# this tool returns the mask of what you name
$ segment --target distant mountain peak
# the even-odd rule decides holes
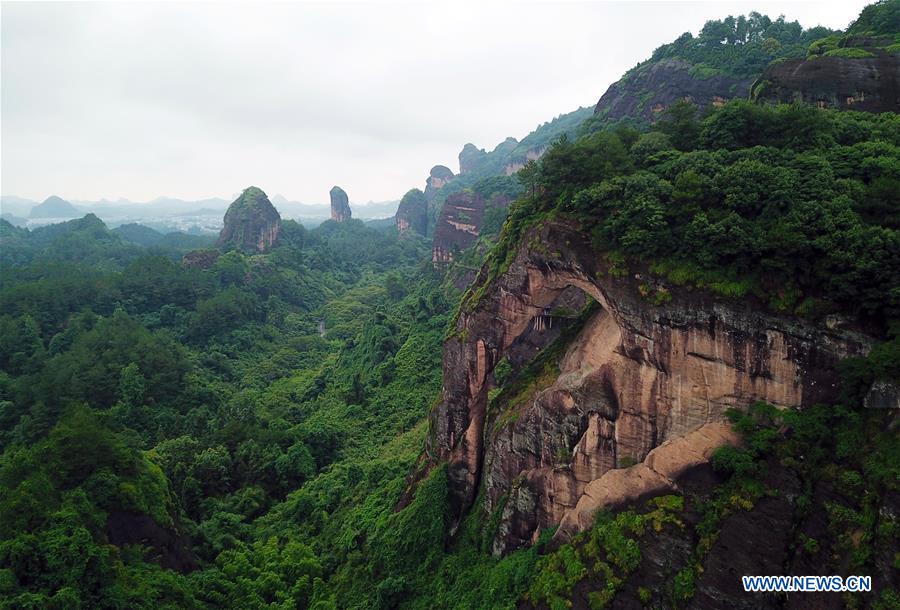
[[[52,195],[31,209],[30,218],[75,218],[81,215],[81,211],[69,202],[55,195]]]

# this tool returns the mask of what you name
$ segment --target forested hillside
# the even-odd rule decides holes
[[[178,235],[160,236],[133,225],[110,231],[95,215],[30,231],[0,222],[0,608],[230,608],[236,609],[439,608],[897,608],[900,604],[900,438],[895,408],[900,397],[900,118],[896,111],[878,114],[736,100],[705,107],[682,99],[660,111],[656,120],[608,121],[604,112],[582,126],[583,111],[562,116],[523,141],[547,150],[509,177],[497,166],[450,183],[435,201],[464,188],[487,200],[501,194],[513,203],[486,207],[478,238],[443,270],[432,264],[432,243],[417,231],[374,230],[358,220],[326,221],[313,230],[280,218],[262,191],[252,186],[235,201],[264,202],[268,223],[261,232],[227,225],[217,247]],[[642,493],[634,474],[660,445],[662,408],[624,430],[632,394],[655,405],[666,380],[691,374],[667,369],[670,354],[696,357],[698,376],[724,371],[726,355],[702,353],[702,342],[722,338],[731,349],[727,372],[751,381],[726,388],[730,407],[717,419],[710,401],[684,401],[697,421],[724,427],[733,437],[658,487]],[[749,78],[775,58],[802,53],[826,33],[756,16],[708,23],[701,34],[659,48],[653,60],[690,60],[698,77]],[[619,498],[568,531],[537,519],[582,466],[591,424],[596,454],[646,433],[653,442],[610,455],[603,472],[620,473]],[[748,595],[738,590],[740,574],[871,574],[872,594]],[[579,353],[610,346],[610,369],[639,368],[652,392],[617,392],[607,377],[553,404],[545,401]],[[883,34],[899,0],[885,0],[853,27]],[[564,275],[583,292],[567,300],[528,300]],[[670,334],[616,344],[630,317],[647,326],[664,326]],[[522,341],[490,334],[518,321]],[[768,383],[780,403],[748,399]],[[737,318],[756,334],[720,331]],[[670,339],[683,331],[698,339],[687,349]],[[595,285],[612,286],[605,303],[588,293]],[[824,380],[808,369],[822,361],[834,365]],[[667,438],[693,457],[690,442],[675,434]],[[503,479],[520,462],[540,466]],[[602,426],[624,426],[611,444]],[[582,417],[575,402],[598,404]],[[232,213],[233,223],[256,221]]]

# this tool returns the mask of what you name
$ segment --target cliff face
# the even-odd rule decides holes
[[[537,148],[528,150],[525,152],[524,156],[510,161],[504,168],[504,174],[507,176],[511,176],[520,170],[530,161],[535,161],[541,158],[547,149],[547,146],[542,146]]]
[[[862,44],[845,48],[850,52],[856,51],[869,56],[861,57],[825,56],[814,56],[808,59],[791,59],[770,65],[753,87],[753,100],[775,103],[787,103],[798,101],[817,105],[822,108],[832,108],[873,112],[896,112],[900,107],[900,55]]]
[[[247,251],[264,252],[270,249],[277,240],[281,226],[280,216],[263,191],[256,187],[250,186],[229,207],[225,215],[223,228],[216,243],[217,247],[232,247]]]
[[[611,120],[617,120],[625,118],[638,118],[653,122],[669,106],[681,100],[691,101],[700,108],[721,105],[733,98],[744,98],[748,96],[752,79],[739,79],[721,74],[702,76],[690,62],[670,58],[640,66],[629,72],[620,80],[610,86],[597,103],[593,114]]]
[[[330,191],[331,219],[337,222],[343,222],[350,219],[352,215],[351,209],[349,205],[349,201],[348,196],[344,190],[338,186],[334,186]]]
[[[455,176],[451,170],[445,166],[441,165],[436,165],[431,170],[429,176],[426,181],[426,187],[424,193],[425,198],[428,203],[431,203],[437,191],[444,186],[453,180]]]
[[[448,196],[439,216],[433,239],[433,262],[437,267],[450,263],[458,252],[471,245],[478,237],[485,209],[485,202],[482,197],[470,191],[465,191]]]
[[[412,189],[405,194],[398,206],[398,209],[395,215],[395,224],[399,233],[403,233],[411,230],[423,235],[427,233],[428,215],[428,204],[425,194],[418,189]]]
[[[724,300],[610,268],[575,227],[556,222],[527,233],[510,269],[487,284],[485,268],[473,284],[473,294],[463,304],[455,333],[444,345],[442,402],[432,413],[427,454],[432,463],[447,460],[452,511],[457,523],[471,507],[480,488],[484,515],[500,514],[494,551],[499,554],[534,542],[542,528],[561,522],[557,537],[565,538],[589,525],[596,509],[670,488],[681,473],[705,461],[715,447],[734,440],[728,428],[719,424],[729,407],[743,408],[760,399],[780,406],[805,405],[834,398],[837,360],[847,355],[866,353],[869,341],[860,334],[817,327],[798,319],[765,314],[749,303]],[[504,357],[516,370],[563,333],[565,347],[512,396],[493,396],[494,369]],[[599,304],[576,323],[572,312],[589,297]],[[666,295],[655,306],[644,295]]]
[[[459,165],[459,171],[460,175],[464,175],[475,170],[480,162],[488,153],[483,149],[479,149],[471,143],[467,143],[458,155]]]
[[[510,202],[509,198],[497,193],[488,201],[480,195],[471,191],[463,191],[449,196],[440,212],[433,238],[432,261],[437,268],[450,263],[459,252],[475,243],[483,225],[484,215],[488,205],[501,207],[508,206]]]

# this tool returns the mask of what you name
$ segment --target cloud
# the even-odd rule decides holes
[[[805,25],[846,26],[865,2],[699,3],[485,3],[252,3],[3,3],[2,10],[2,162],[0,166],[3,193],[42,199],[53,192],[76,200],[106,197],[148,200],[162,194],[187,198],[226,196],[250,184],[306,202],[326,201],[329,187],[341,183],[354,201],[396,199],[410,187],[421,186],[429,168],[438,162],[455,168],[457,151],[468,140],[489,149],[509,135],[521,138],[540,123],[579,106],[593,104],[620,74],[684,31],[698,31],[705,20],[753,10],[800,20]]]

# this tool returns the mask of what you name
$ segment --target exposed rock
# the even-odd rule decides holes
[[[459,173],[462,175],[469,173],[476,169],[479,163],[487,154],[484,149],[479,149],[470,143],[467,143],[459,154]]]
[[[496,195],[488,202],[480,195],[472,191],[462,191],[448,197],[439,215],[433,239],[432,261],[436,267],[442,267],[452,262],[459,252],[472,245],[477,239],[480,233],[485,211],[488,205],[495,206],[508,206],[510,202],[508,196]]]
[[[676,479],[689,470],[708,462],[716,448],[726,444],[738,445],[740,438],[726,422],[710,422],[681,437],[667,441],[650,451],[642,463],[626,468],[616,468],[612,467],[586,485],[582,494],[574,508],[565,513],[555,536],[557,540],[566,541],[574,534],[590,527],[596,512],[602,508],[610,508],[634,502],[641,498],[677,490]],[[575,452],[576,462],[579,452],[590,455],[589,451],[592,447],[588,444],[583,449],[576,445]],[[590,427],[585,436],[589,435]]]
[[[650,121],[656,120],[667,107],[681,100],[691,101],[700,108],[722,105],[730,99],[747,97],[753,79],[739,79],[722,74],[702,78],[691,74],[693,66],[690,62],[679,59],[664,59],[659,61],[642,64],[611,85],[598,102],[594,114],[610,120],[629,118],[638,118]]]
[[[330,191],[331,219],[337,222],[343,222],[350,219],[352,215],[348,197],[345,191],[338,186],[334,186]]]
[[[543,146],[533,149],[526,150],[524,157],[519,157],[511,160],[504,168],[504,174],[507,176],[511,176],[520,170],[530,161],[535,161],[541,158],[547,149],[547,146]]]
[[[833,593],[805,593],[801,595],[749,594],[743,591],[740,576],[747,574],[828,575],[846,573],[846,558],[829,526],[826,505],[841,500],[825,481],[811,480],[813,509],[799,509],[799,499],[811,500],[804,492],[804,482],[776,458],[768,462],[762,485],[778,493],[768,494],[754,502],[751,508],[729,512],[717,526],[711,548],[698,559],[698,541],[709,533],[700,529],[709,503],[713,498],[721,480],[707,463],[687,469],[673,482],[684,502],[684,510],[678,513],[679,523],[648,528],[639,539],[640,563],[635,571],[623,576],[620,589],[607,607],[639,610],[643,608],[731,608],[746,610],[786,608],[826,610],[845,607],[843,598]],[[569,601],[573,610],[588,610],[592,607],[590,594],[609,585],[605,573],[588,568],[586,575],[572,587]],[[702,567],[695,576],[693,597],[677,605],[672,602],[672,584],[680,570],[698,565],[698,560]],[[642,514],[652,507],[645,502],[651,497],[673,493],[670,488],[656,493],[649,493],[635,501],[616,506],[614,510],[631,509]],[[875,593],[892,587],[895,577],[889,572],[872,577]],[[533,605],[525,598],[518,606],[522,610],[548,607],[544,602]],[[803,540],[814,540],[819,549],[811,553],[803,548]],[[576,541],[576,548],[585,545],[586,541]],[[894,550],[890,547],[886,552],[892,559]]]
[[[816,105],[822,108],[832,108],[873,112],[900,112],[900,55],[876,48],[853,47],[872,56],[858,58],[830,56],[790,59],[770,65],[753,87],[753,98],[758,101],[785,103],[800,101]]]
[[[577,227],[557,221],[526,234],[509,270],[489,283],[484,267],[461,308],[455,334],[444,343],[442,403],[433,410],[427,452],[432,462],[449,461],[450,500],[454,524],[469,510],[481,485],[486,515],[493,513],[507,497],[495,549],[508,550],[530,543],[542,528],[565,520],[583,526],[584,518],[566,517],[590,484],[614,468],[644,461],[655,447],[723,419],[728,407],[744,408],[758,399],[783,407],[829,401],[836,394],[836,363],[841,357],[867,353],[870,339],[849,330],[830,330],[793,317],[769,315],[749,300],[725,300],[700,291],[657,285],[655,290],[669,290],[670,301],[653,307],[642,295],[648,280],[609,269]],[[494,367],[545,312],[573,287],[589,295],[602,306],[586,322],[560,361],[558,378],[516,404],[487,405]],[[654,459],[630,475],[654,485],[671,474]],[[694,454],[706,456],[706,449],[673,445],[684,463],[695,461]]]
[[[424,236],[426,234],[428,221],[428,203],[425,196],[421,190],[417,189],[411,189],[403,197],[398,207],[395,217],[396,228],[400,234],[410,230],[414,231]]]
[[[439,216],[433,240],[433,263],[438,266],[450,263],[459,252],[475,242],[478,236],[485,208],[485,201],[479,195],[470,191],[465,191],[448,196]]]
[[[428,178],[426,181],[426,186],[424,194],[426,201],[430,204],[438,190],[453,180],[455,176],[451,170],[445,166],[441,165],[436,165],[431,170]]]
[[[240,196],[229,206],[224,218],[224,225],[215,246],[221,248],[231,247],[250,252],[266,252],[276,243],[281,227],[280,216],[263,191],[257,187],[251,186],[244,190]]]

